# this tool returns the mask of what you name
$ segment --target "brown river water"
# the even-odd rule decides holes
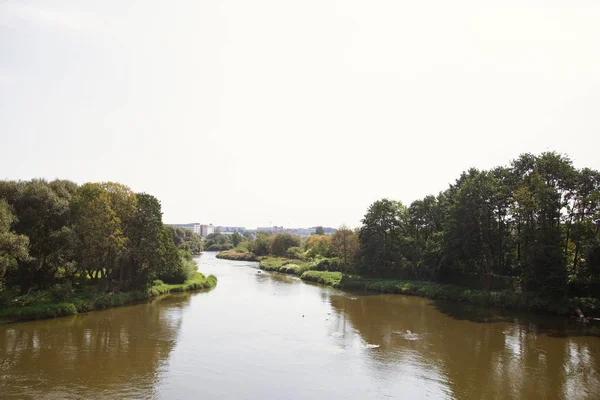
[[[207,292],[169,295],[147,303],[49,320],[0,325],[0,398],[66,398],[251,399],[512,399],[600,399],[600,341],[597,328],[584,328],[564,318],[542,315],[518,314],[400,295],[350,293],[304,282],[292,276],[258,272],[256,263],[217,260],[214,253],[205,253],[197,260],[200,272],[218,276],[217,288]]]

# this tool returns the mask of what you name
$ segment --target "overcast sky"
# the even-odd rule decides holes
[[[62,178],[77,181],[117,181],[161,199],[165,223],[198,222],[251,227],[277,224],[292,227],[358,225],[369,204],[383,196],[408,203],[427,194],[437,194],[469,167],[488,168],[506,164],[521,153],[553,150],[570,155],[577,167],[600,168],[600,1],[446,1],[354,0],[116,1],[0,1],[0,179]]]

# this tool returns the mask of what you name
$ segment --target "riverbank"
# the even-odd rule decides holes
[[[543,298],[535,295],[529,295],[512,291],[488,291],[463,287],[450,284],[446,284],[424,281],[367,278],[356,275],[347,275],[337,272],[314,270],[315,263],[311,264],[305,261],[269,257],[261,260],[258,267],[262,270],[297,275],[303,280],[322,284],[342,289],[371,291],[423,297],[439,300],[445,300],[476,304],[484,306],[565,315],[573,314],[579,308],[586,317],[600,317],[600,300],[593,298],[572,297],[559,300]]]
[[[343,275],[339,272],[315,271],[306,271],[300,277],[301,279],[319,283],[342,289],[373,291],[423,297],[439,300],[445,300],[476,304],[484,306],[566,315],[572,314],[575,310],[580,309],[587,316],[600,316],[600,302],[594,298],[565,298],[561,300],[546,299],[533,295],[529,295],[507,291],[489,291],[466,288],[448,284],[440,284],[432,282],[366,278],[355,275]]]
[[[13,304],[0,308],[0,323],[5,323],[52,318],[99,310],[127,305],[168,293],[182,292],[214,288],[217,283],[217,279],[213,274],[207,277],[200,273],[196,272],[193,277],[180,284],[166,284],[159,280],[154,281],[153,285],[148,290],[136,290],[114,294],[110,293],[99,292],[93,288],[87,288],[59,298],[48,291],[39,291],[27,298],[23,299],[22,304]]]

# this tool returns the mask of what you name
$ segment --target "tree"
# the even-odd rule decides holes
[[[19,284],[23,293],[34,285],[44,288],[52,282],[59,267],[63,267],[73,260],[73,238],[71,228],[71,217],[69,203],[71,193],[70,189],[74,184],[63,181],[56,181],[50,184],[43,180],[33,180],[25,182],[4,182],[0,187],[0,198],[4,198],[12,206],[17,218],[16,222],[13,227],[15,233],[29,237],[29,258],[18,261],[18,269],[14,277],[14,284]]]
[[[523,245],[523,278],[524,286],[527,291],[535,291],[553,297],[559,297],[565,293],[567,280],[566,266],[564,254],[561,244],[560,207],[560,196],[556,189],[549,185],[538,172],[534,171],[515,194],[515,198],[523,224],[520,237]]]
[[[154,279],[165,266],[160,264],[163,241],[163,234],[162,214],[160,202],[153,196],[143,193],[136,194],[137,199],[133,216],[128,230],[129,238],[127,245],[128,249],[128,257],[124,259],[119,270],[119,286],[142,287]]]
[[[189,250],[193,254],[200,254],[202,251],[202,241],[199,235],[190,229],[180,227],[172,226],[166,226],[166,228],[170,230],[172,234],[175,245],[181,250]]]
[[[24,235],[20,235],[13,232],[10,229],[16,219],[6,200],[0,199],[0,290],[6,273],[9,269],[17,269],[17,261],[23,261],[29,259],[28,251],[29,239]]]
[[[331,237],[331,249],[340,259],[342,263],[342,272],[347,273],[351,270],[359,254],[360,246],[357,233],[346,226],[342,224]]]
[[[305,248],[307,252],[307,256],[310,258],[323,257],[330,257],[331,238],[330,236],[313,234],[306,239],[305,244]]]
[[[251,242],[249,248],[255,255],[260,256],[265,256],[269,254],[271,249],[271,242],[272,236],[270,232],[265,232],[259,231],[256,235],[256,239]]]
[[[272,254],[282,257],[286,255],[287,250],[291,247],[301,247],[301,241],[300,237],[286,233],[278,233],[273,239],[271,246],[271,250]]]
[[[315,235],[325,235],[325,231],[323,227],[324,226],[317,226],[315,229]]]
[[[478,274],[483,288],[490,289],[492,273],[503,263],[502,256],[502,248],[504,239],[502,226],[498,218],[497,207],[499,195],[497,191],[500,186],[498,182],[491,173],[471,169],[460,185],[450,208],[447,224],[447,238],[449,259],[453,263],[455,268],[462,273],[474,273]]]
[[[383,199],[375,202],[371,205],[362,221],[363,224],[359,232],[359,237],[362,259],[362,264],[366,273],[381,276],[392,276],[402,260],[401,248],[402,242],[406,227],[409,223],[408,218],[408,210],[399,202],[387,199]]]
[[[234,247],[237,247],[240,242],[242,242],[243,238],[236,230],[232,235],[231,240]]]
[[[72,199],[72,207],[75,221],[74,228],[78,243],[77,244],[76,259],[81,272],[88,275],[92,279],[98,281],[101,289],[108,290],[111,283],[109,279],[115,269],[119,267],[120,258],[125,248],[126,240],[122,230],[121,221],[111,206],[111,195],[99,184],[88,183],[80,187]]]
[[[163,228],[161,234],[161,244],[159,252],[159,257],[157,261],[159,266],[158,268],[159,272],[158,277],[165,282],[172,283],[182,283],[188,278],[182,258],[177,248],[174,243],[170,229]]]

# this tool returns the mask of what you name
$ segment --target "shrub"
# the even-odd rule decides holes
[[[70,282],[60,284],[56,284],[50,287],[49,291],[53,298],[59,301],[63,301],[71,298],[72,296],[73,290],[72,286]]]
[[[301,247],[301,241],[300,237],[286,233],[280,233],[275,236],[271,245],[271,250],[272,254],[279,256],[285,256],[289,248],[294,247]]]
[[[317,260],[310,264],[309,269],[317,271],[341,271],[342,266],[340,260],[337,258],[323,258]]]
[[[0,284],[0,306],[7,304],[10,304],[11,301],[18,296],[20,290],[18,287],[14,287],[10,288],[2,287],[1,282]]]
[[[291,247],[287,250],[286,255],[286,257],[293,259],[302,259],[304,258],[303,251],[301,247],[298,247],[294,246],[296,247]]]

